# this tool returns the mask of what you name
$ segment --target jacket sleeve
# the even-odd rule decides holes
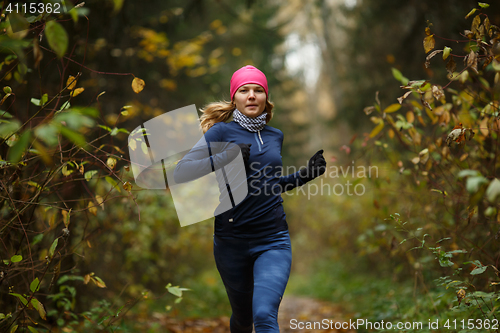
[[[230,162],[230,156],[227,155],[228,143],[221,142],[221,139],[215,124],[211,129],[209,129],[193,148],[178,162],[174,172],[174,179],[176,183],[182,183],[194,180],[204,176],[219,169]]]
[[[286,192],[295,188],[296,187],[304,185],[304,184],[308,182],[300,176],[300,171],[284,176],[280,176],[278,185],[280,188],[282,193]],[[283,139],[284,137],[282,133],[281,136],[281,140],[280,153],[281,155],[281,151],[283,143]]]

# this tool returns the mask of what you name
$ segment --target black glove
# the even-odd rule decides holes
[[[326,163],[325,159],[323,155],[323,149],[314,154],[308,162],[307,167],[300,170],[299,173],[300,177],[307,182],[315,178],[320,176],[325,173],[326,169]]]
[[[248,160],[250,155],[250,148],[251,144],[236,144],[238,145],[234,145],[229,149],[227,150],[227,154],[229,161],[229,162],[235,159],[241,149],[242,156],[245,164]]]

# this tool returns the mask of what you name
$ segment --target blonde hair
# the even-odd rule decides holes
[[[232,116],[232,112],[237,108],[233,102],[223,101],[218,102],[214,102],[207,105],[199,111],[203,113],[200,118],[201,124],[201,128],[205,134],[215,123],[220,122],[225,122]],[[266,100],[266,106],[264,112],[267,112],[266,119],[266,124],[271,120],[273,115],[272,111],[274,107],[274,104],[268,100]]]

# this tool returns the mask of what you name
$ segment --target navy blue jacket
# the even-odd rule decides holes
[[[233,208],[221,214],[215,216],[215,222],[214,233],[219,236],[225,236],[245,238],[254,238],[269,235],[279,231],[287,230],[286,216],[283,209],[281,193],[305,184],[305,180],[300,177],[298,172],[282,177],[282,158],[281,153],[283,141],[283,132],[267,125],[259,132],[251,132],[242,127],[237,123],[233,121],[228,123],[220,122],[214,124],[204,135],[207,144],[216,143],[252,144],[249,159],[246,164],[246,174],[248,190],[247,196]],[[178,164],[174,175],[177,181],[188,181],[181,175],[194,174],[198,177],[209,173],[228,162],[226,152],[223,147],[206,159],[195,157],[193,152],[188,153]],[[221,203],[224,195],[222,190],[220,199]],[[224,184],[224,179],[218,182]]]

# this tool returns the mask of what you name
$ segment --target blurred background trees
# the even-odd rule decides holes
[[[439,53],[424,67],[427,54],[423,46],[427,26],[434,35],[436,51],[450,46],[459,73],[463,68],[461,60],[473,50],[483,65],[488,56],[499,57],[494,25],[500,22],[498,3],[483,9],[474,1],[397,1],[393,0],[267,1],[253,0],[233,3],[221,0],[163,1],[86,1],[51,1],[62,6],[61,14],[36,15],[8,12],[9,1],[2,4],[0,47],[0,75],[3,91],[0,104],[1,210],[0,329],[60,330],[65,332],[117,328],[134,330],[155,329],[151,314],[206,317],[228,314],[229,306],[212,257],[212,224],[208,221],[180,229],[169,191],[145,191],[135,185],[130,169],[127,142],[128,132],[151,118],[186,105],[195,104],[198,108],[215,100],[228,99],[229,80],[235,69],[251,63],[266,72],[276,112],[271,124],[284,132],[283,165],[301,167],[315,150],[325,148],[330,172],[307,187],[306,194],[283,195],[294,248],[294,265],[288,293],[311,295],[340,303],[355,315],[375,320],[450,318],[449,309],[488,316],[496,314],[495,273],[498,267],[497,238],[498,224],[496,199],[489,188],[496,176],[498,64],[494,61],[476,72],[470,67],[448,86],[447,67]],[[476,133],[473,140],[446,148],[446,137],[459,122]],[[492,33],[468,37],[465,32],[478,14],[485,30],[488,16]],[[363,188],[363,195],[338,194],[348,181]],[[408,87],[411,95],[396,107],[409,80],[431,80]],[[137,93],[130,87],[135,78],[145,80],[145,89]],[[377,173],[368,178],[357,171],[374,165]],[[433,95],[433,84],[443,90],[444,97]],[[455,294],[462,289],[467,293],[464,302]],[[138,320],[126,321],[129,309]],[[490,44],[481,49],[478,39]],[[473,7],[479,10],[465,18]]]

